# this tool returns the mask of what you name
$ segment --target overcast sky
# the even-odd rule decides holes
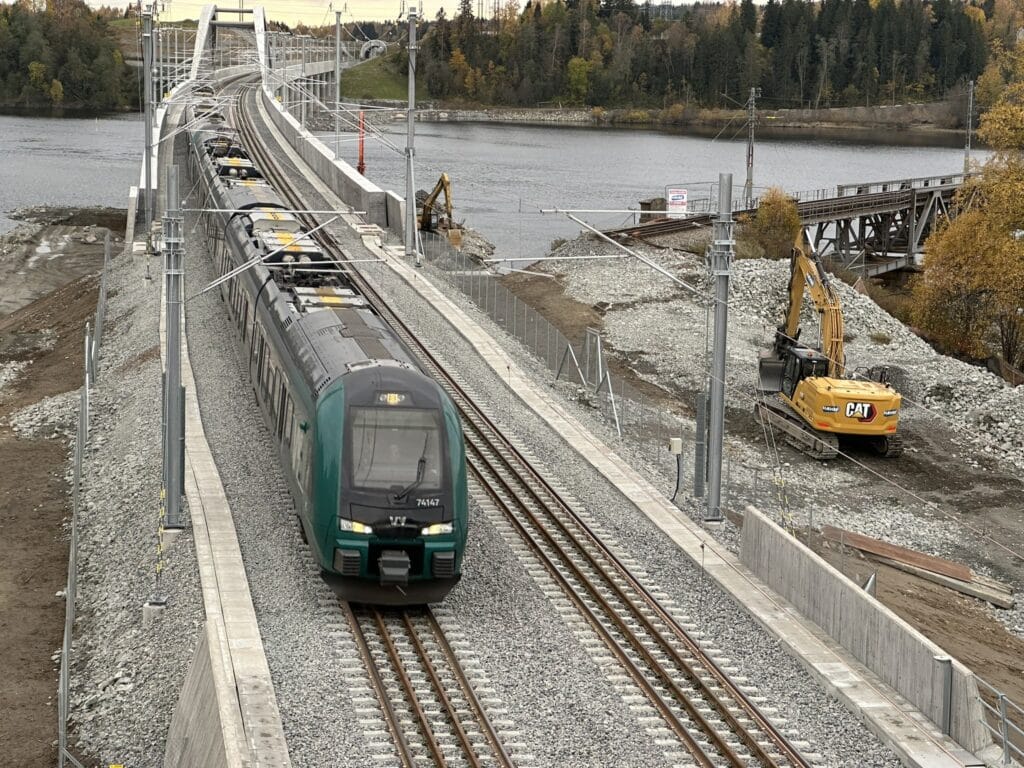
[[[394,20],[399,16],[402,0],[333,0],[333,5],[330,0],[269,0],[262,3],[266,10],[268,19],[281,21],[292,26],[300,20],[311,27],[334,23],[334,10],[342,10],[342,21],[383,20]],[[197,18],[205,3],[198,0],[157,0],[159,6],[164,7],[160,18],[170,21],[187,18]],[[434,18],[439,8],[444,7],[449,19],[458,11],[459,0],[421,0],[425,18]],[[89,4],[98,7],[102,5],[121,7],[126,5],[125,0],[86,0]],[[237,7],[238,0],[222,0],[221,7]],[[251,7],[257,3],[247,0],[244,7]],[[491,8],[491,0],[486,0],[484,8]],[[478,1],[474,0],[474,11]],[[145,5],[150,0],[142,0]]]

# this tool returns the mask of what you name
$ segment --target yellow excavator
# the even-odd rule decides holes
[[[453,207],[450,178],[446,173],[442,173],[438,181],[423,202],[419,222],[419,228],[423,231],[443,231],[452,245],[457,248],[461,247],[462,241],[462,233],[460,228],[453,218]],[[438,197],[443,192],[444,194],[445,206],[443,215],[439,215],[434,212],[434,206]]]
[[[758,419],[785,432],[788,442],[814,458],[821,460],[833,459],[839,452],[839,438],[861,440],[885,457],[896,457],[903,453],[902,439],[897,430],[902,396],[889,386],[886,368],[871,369],[865,380],[847,378],[845,366],[843,316],[839,297],[802,229],[792,250],[788,308],[784,323],[777,330],[773,349],[761,353],[759,361],[759,397],[754,409]],[[800,317],[805,287],[818,313],[820,322],[820,344],[815,347],[800,343]]]

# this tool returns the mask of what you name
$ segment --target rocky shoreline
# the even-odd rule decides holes
[[[757,114],[759,135],[777,138],[828,138],[890,144],[927,144],[958,146],[964,140],[964,130],[959,127],[955,104],[948,102],[924,104],[816,109],[759,110]],[[447,108],[432,106],[417,110],[417,119],[424,122],[470,122],[577,127],[623,128],[676,131],[691,134],[715,136],[724,126],[745,120],[745,114],[737,110],[711,110],[675,105],[667,109],[614,109],[567,107],[511,108]],[[391,112],[390,120],[405,119],[402,112]],[[405,106],[400,103],[389,104],[400,110]]]

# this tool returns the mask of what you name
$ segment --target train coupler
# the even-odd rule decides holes
[[[378,559],[378,566],[381,585],[394,584],[407,585],[411,565],[408,553],[401,550],[383,550]]]

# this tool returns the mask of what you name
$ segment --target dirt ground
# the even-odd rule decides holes
[[[845,556],[816,542],[815,549],[862,584],[871,573],[876,573],[877,597],[888,607],[1018,703],[1024,702],[1024,639],[1011,634],[978,600],[848,552]],[[951,447],[958,442],[940,429],[918,430],[907,428],[906,442],[918,449],[901,457],[898,464],[880,457],[858,454],[858,458],[924,498],[941,504],[944,508],[962,510],[962,520],[1017,551],[1024,551],[1024,488],[1019,477],[1005,472],[980,472],[969,468]],[[601,307],[588,306],[565,296],[561,281],[519,273],[501,278],[505,285],[572,339],[582,338],[586,327],[603,327]],[[652,398],[660,398],[665,407],[691,415],[695,392],[668,392],[640,380],[627,358],[606,347],[608,364],[613,373]],[[963,562],[969,566],[986,565],[997,579],[1016,584],[1024,583],[1024,562],[994,547],[985,552],[983,564],[964,553]],[[727,433],[760,441],[762,432],[746,410],[727,409]]]
[[[61,647],[65,604],[59,593],[65,588],[68,547],[64,523],[70,516],[70,488],[64,477],[70,443],[63,437],[18,438],[6,421],[13,412],[50,396],[76,389],[81,385],[83,328],[95,314],[102,254],[102,231],[57,226],[45,226],[33,240],[17,244],[0,238],[0,287],[9,302],[0,313],[0,363],[23,361],[30,362],[18,377],[0,389],[0,506],[0,666],[5,680],[0,689],[0,748],[5,765],[29,767],[56,764],[57,713],[57,664],[53,656]],[[59,257],[29,266],[23,256],[34,251],[43,240],[59,241],[68,236]],[[98,234],[100,247],[78,241],[89,233]],[[22,307],[11,308],[15,293]]]

